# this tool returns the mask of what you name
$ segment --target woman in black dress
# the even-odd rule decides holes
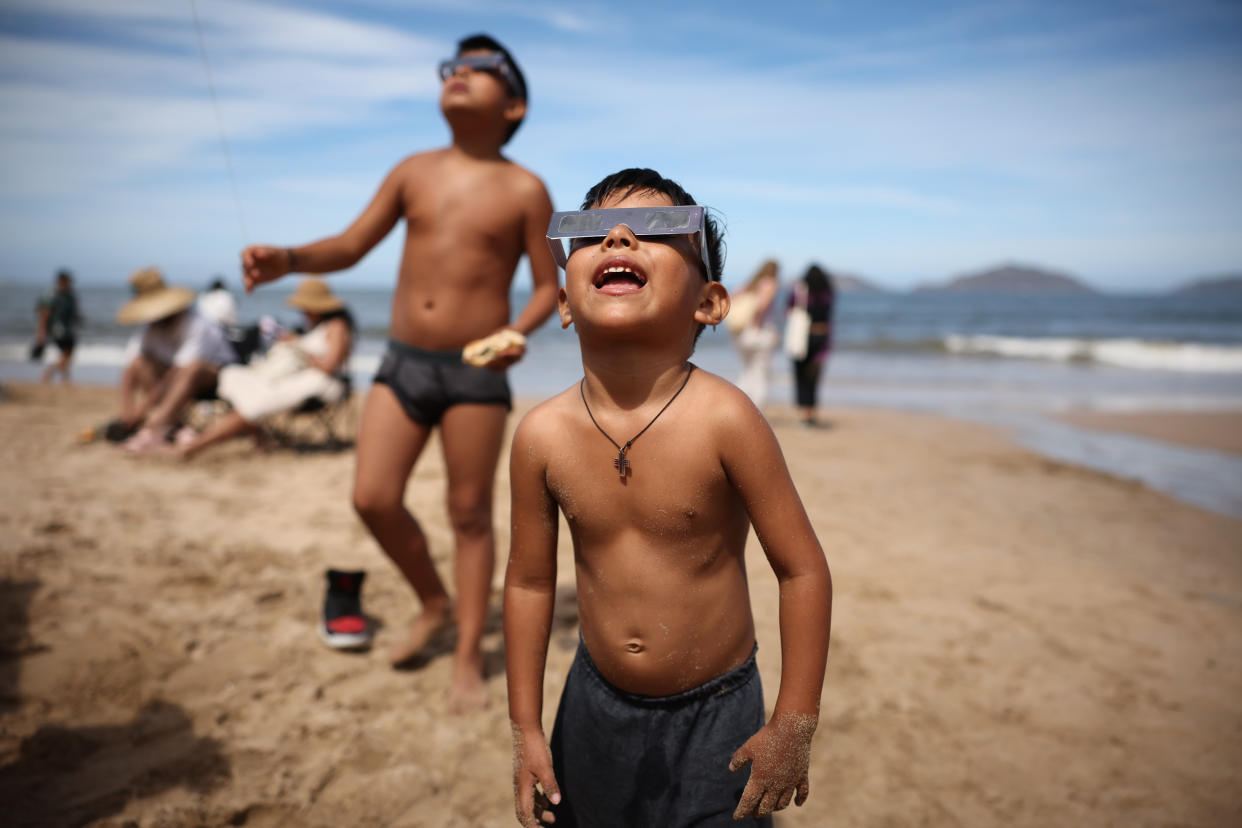
[[[801,356],[793,359],[796,396],[796,404],[800,410],[802,423],[811,428],[819,424],[815,413],[817,402],[819,381],[830,351],[832,339],[832,318],[835,299],[835,289],[830,275],[817,265],[812,265],[799,281],[795,283],[789,302],[791,311],[796,308],[805,309],[810,319],[805,351]]]

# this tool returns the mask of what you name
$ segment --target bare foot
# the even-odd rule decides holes
[[[446,602],[442,606],[436,607],[425,605],[422,613],[410,625],[406,638],[390,649],[389,654],[390,663],[394,666],[400,666],[417,657],[437,635],[452,627],[453,619],[452,604]]]
[[[490,707],[490,699],[482,673],[482,655],[478,653],[463,658],[459,655],[455,657],[453,681],[448,700],[450,712],[458,714],[480,711]]]

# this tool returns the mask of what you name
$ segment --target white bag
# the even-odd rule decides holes
[[[795,303],[788,313],[786,322],[783,348],[787,356],[795,360],[806,359],[811,325],[811,317],[805,305],[807,301],[806,289],[799,283],[795,288]]]
[[[795,360],[806,359],[811,323],[810,313],[804,308],[795,307],[790,310],[786,323],[784,343],[784,348],[786,355]]]

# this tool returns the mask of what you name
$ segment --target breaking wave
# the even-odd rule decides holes
[[[1068,362],[1072,361],[1091,362],[1141,370],[1160,370],[1195,373],[1242,373],[1242,346],[1148,341],[1135,339],[1026,338],[989,335],[949,335],[944,338],[944,348],[949,353],[963,355],[980,355]]]

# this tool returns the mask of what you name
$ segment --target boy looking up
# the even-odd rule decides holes
[[[775,437],[761,414],[738,388],[688,362],[701,329],[724,320],[730,303],[720,278],[720,242],[715,224],[680,186],[651,170],[629,169],[606,178],[588,192],[581,212],[554,214],[548,236],[567,273],[557,300],[562,326],[574,326],[581,345],[583,381],[527,413],[515,432],[511,454],[512,542],[505,584],[504,622],[517,814],[522,825],[663,826],[731,824],[730,818],[768,821],[770,813],[807,798],[810,741],[816,726],[829,639],[831,581],[825,558],[797,494]],[[556,582],[558,509],[564,514],[573,541],[581,640],[564,686],[549,750],[542,727],[543,682]],[[748,532],[752,524],[779,584],[782,669],[774,713],[765,725],[744,557]]]
[[[352,267],[404,218],[407,233],[392,307],[389,346],[365,402],[357,440],[353,503],[358,514],[419,597],[423,609],[391,656],[394,665],[411,659],[455,616],[451,600],[433,565],[424,534],[403,503],[406,482],[434,427],[439,426],[447,473],[447,506],[455,541],[456,620],[458,632],[451,703],[456,711],[486,705],[480,648],[494,567],[492,491],[511,396],[504,370],[524,355],[524,337],[545,321],[556,305],[557,270],[544,236],[552,205],[541,180],[501,155],[501,148],[518,128],[528,108],[525,81],[511,54],[492,38],[478,34],[460,41],[456,58],[441,63],[440,107],[453,135],[450,146],[407,157],[391,171],[364,212],[340,235],[295,248],[251,246],[241,253],[247,290],[293,271],[326,273]],[[331,572],[321,634],[330,645],[355,646],[370,640],[356,595],[361,578]],[[521,254],[528,254],[534,286],[530,301],[510,324],[509,290]],[[488,351],[484,367],[463,363],[463,347],[494,334],[503,345]]]

